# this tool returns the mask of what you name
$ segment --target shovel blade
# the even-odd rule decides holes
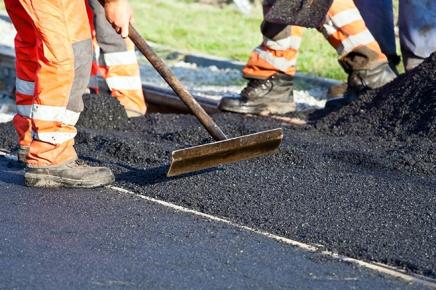
[[[243,136],[207,144],[174,151],[172,153],[171,165],[167,174],[168,177],[175,176],[200,170],[215,167],[221,165],[249,159],[257,157],[270,155],[277,151],[280,144],[283,138],[283,130],[280,128]]]

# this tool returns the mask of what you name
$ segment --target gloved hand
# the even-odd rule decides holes
[[[129,23],[133,21],[133,11],[128,1],[129,0],[105,0],[104,5],[105,12],[107,20],[109,21],[117,33],[119,33],[123,38],[127,38],[129,33]]]

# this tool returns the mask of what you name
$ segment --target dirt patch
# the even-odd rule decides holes
[[[387,85],[377,90],[369,91],[362,95],[358,100],[336,112],[332,112],[316,122],[315,126],[322,131],[342,136],[353,134],[361,136],[377,135],[387,139],[399,138],[406,141],[413,136],[427,138],[436,142],[436,53],[433,53],[425,62],[413,70],[399,77]],[[319,112],[311,117],[318,118]]]

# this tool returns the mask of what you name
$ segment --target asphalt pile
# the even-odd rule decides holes
[[[423,113],[423,120],[435,120],[428,108],[417,109],[407,115],[403,109],[397,109],[407,121],[412,134],[407,138],[392,138],[403,134],[397,134],[395,123],[383,118],[390,112],[387,108],[396,102],[392,92],[372,97],[373,102],[382,95],[388,100],[379,102],[380,114],[376,113],[377,106],[368,106],[364,109],[374,117],[369,118],[372,122],[367,130],[349,115],[356,104],[334,113],[338,117],[329,116],[312,126],[298,128],[286,125],[266,117],[248,117],[230,113],[214,114],[214,118],[226,134],[233,137],[283,126],[285,137],[278,153],[270,157],[251,160],[173,178],[166,177],[171,151],[213,141],[192,115],[150,114],[145,118],[126,119],[123,108],[109,96],[85,95],[87,107],[78,125],[76,148],[81,158],[92,164],[110,166],[116,175],[117,185],[145,195],[158,198],[207,213],[223,217],[239,223],[305,242],[320,244],[333,251],[358,258],[390,264],[420,274],[436,277],[436,250],[434,236],[436,205],[436,147],[432,139],[432,126],[412,124]],[[430,92],[433,85],[427,78],[421,81],[423,88],[416,88],[417,81],[409,80],[417,77],[423,67],[430,66],[428,61],[421,68],[402,77],[403,82],[388,86],[395,91],[404,81],[414,88],[409,90],[411,96],[417,92]],[[11,123],[0,125],[0,147],[13,148],[15,141]],[[391,91],[386,87],[376,92],[368,92],[364,97],[369,105],[372,94]],[[341,118],[348,118],[359,130],[347,125]],[[413,108],[412,103],[403,99],[409,108]],[[383,136],[384,132],[391,132],[389,136]],[[355,118],[364,118],[363,113]],[[424,99],[416,95],[415,100]],[[392,118],[398,115],[392,112]]]
[[[93,129],[108,130],[106,129],[119,130],[126,129],[128,125],[129,121],[126,112],[115,98],[109,96],[101,97],[98,95],[84,95],[83,98],[84,104],[86,109],[82,112],[77,124],[77,128],[78,127]]]
[[[352,134],[357,135],[376,135],[385,138],[398,138],[406,140],[414,136],[428,138],[433,141],[436,141],[436,53],[433,53],[424,63],[413,70],[400,76],[395,80],[389,84],[377,90],[369,91],[362,95],[358,100],[336,112],[332,112],[325,117],[316,121],[316,127],[321,130],[343,136]]]

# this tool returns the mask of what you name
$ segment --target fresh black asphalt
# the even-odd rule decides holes
[[[146,117],[129,120],[120,104],[110,96],[85,96],[86,109],[78,123],[79,133],[76,139],[76,147],[80,157],[93,164],[101,164],[111,167],[116,175],[116,184],[142,195],[154,197],[206,213],[227,218],[234,222],[303,242],[321,245],[334,252],[360,259],[387,264],[436,279],[436,142],[436,68],[436,53],[422,65],[379,90],[371,91],[356,102],[328,115],[313,126],[294,128],[265,117],[250,117],[233,114],[218,114],[213,117],[228,135],[234,137],[283,126],[285,137],[278,153],[270,157],[247,161],[174,178],[166,178],[166,172],[172,150],[212,142],[207,133],[192,116],[172,114],[150,114]],[[14,150],[17,138],[10,123],[0,125],[0,147]],[[39,191],[51,197],[50,191]]]
[[[52,189],[33,189],[22,186],[22,170],[6,159],[0,157],[0,289],[150,289],[356,289],[419,289],[421,285],[410,285],[398,280],[386,277],[371,271],[329,259],[313,253],[308,253],[256,234],[217,222],[211,221],[161,206],[127,194],[122,194],[106,188],[94,190]]]
[[[78,153],[87,162],[111,167],[116,175],[116,184],[144,195],[154,197],[206,213],[227,218],[232,221],[300,241],[322,245],[332,251],[363,260],[381,262],[434,278],[436,271],[435,220],[436,204],[434,165],[435,144],[423,138],[410,142],[392,142],[377,137],[329,136],[311,128],[296,129],[291,127],[284,127],[285,138],[279,152],[271,157],[252,160],[174,178],[166,178],[166,172],[171,151],[211,141],[206,132],[191,115],[151,114],[145,119],[139,119],[119,124],[114,121],[106,122],[108,128],[100,129],[92,128],[92,121],[87,128],[80,126],[76,140]],[[238,136],[283,125],[265,118],[249,118],[234,114],[221,114],[213,116],[229,136]],[[94,110],[95,127],[106,126],[104,120],[113,120],[103,114],[120,115],[121,108],[111,113],[112,106],[117,102],[108,97],[101,97],[91,102],[100,105],[100,110]],[[0,125],[2,147],[13,149],[15,142],[14,130],[11,124]],[[120,128],[111,129],[110,124]]]

